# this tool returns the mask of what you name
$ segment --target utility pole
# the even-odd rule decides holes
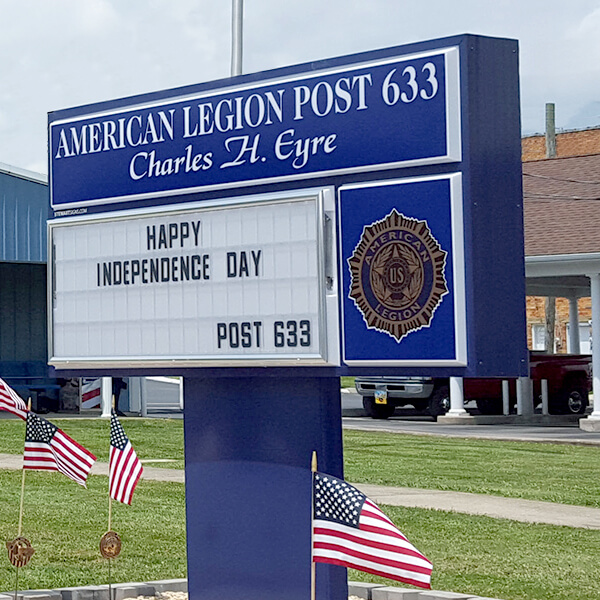
[[[554,353],[555,328],[556,320],[556,298],[553,296],[547,296],[545,303],[545,352],[549,354]],[[546,143],[546,158],[550,159],[556,157],[556,140],[555,117],[555,107],[554,103],[546,103],[546,131],[545,135]]]

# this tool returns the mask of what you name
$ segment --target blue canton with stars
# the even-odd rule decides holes
[[[110,445],[121,451],[123,451],[129,441],[114,411],[112,411],[111,418]]]
[[[58,428],[46,420],[38,416],[34,413],[30,411],[27,415],[26,430],[26,442],[37,442],[49,444]]]
[[[331,476],[315,473],[313,486],[314,494],[313,500],[314,504],[314,518],[338,523],[357,528],[359,527],[359,518],[366,496],[352,486],[341,480]]]

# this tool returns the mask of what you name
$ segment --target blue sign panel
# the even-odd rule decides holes
[[[51,120],[50,125],[50,169],[51,197],[53,208],[69,208],[252,185],[411,166],[461,161],[460,125],[459,48],[451,47],[368,61],[237,86],[215,89],[117,108],[103,108],[95,112]]]
[[[347,365],[400,366],[466,366],[466,352],[464,258],[461,175],[457,174],[391,181],[342,187],[339,193],[340,219],[340,260],[342,291],[343,360]]]

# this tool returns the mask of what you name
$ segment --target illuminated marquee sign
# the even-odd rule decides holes
[[[384,368],[395,374],[477,377],[513,377],[527,372],[524,307],[522,191],[518,83],[518,44],[513,40],[464,35],[320,61],[58,111],[49,115],[49,182],[54,219],[50,223],[51,283],[49,339],[51,363],[60,369],[278,365],[336,366],[342,374],[365,374],[366,370]]]
[[[259,184],[301,180],[305,178],[461,161],[459,70],[458,48],[450,47],[280,77],[177,96],[127,106],[92,110],[65,118],[50,116],[50,180],[51,202],[55,210],[165,196]]]
[[[326,265],[336,262],[328,253],[335,250],[331,239],[324,240],[325,219],[333,218],[331,191],[271,195],[217,206],[197,205],[178,210],[123,214],[120,218],[64,219],[50,226],[53,263],[51,365],[75,367],[93,365],[178,364],[278,364],[299,363],[320,365],[338,361],[338,344],[333,319],[326,318],[337,303],[333,274],[329,274],[333,289],[327,289]]]

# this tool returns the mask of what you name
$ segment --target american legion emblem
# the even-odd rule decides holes
[[[429,326],[435,311],[448,291],[445,273],[446,252],[441,247],[430,231],[427,222],[407,217],[393,209],[384,219],[365,226],[360,240],[348,262],[351,273],[351,283],[349,296],[362,314],[368,327],[389,334],[399,342],[411,332]]]

